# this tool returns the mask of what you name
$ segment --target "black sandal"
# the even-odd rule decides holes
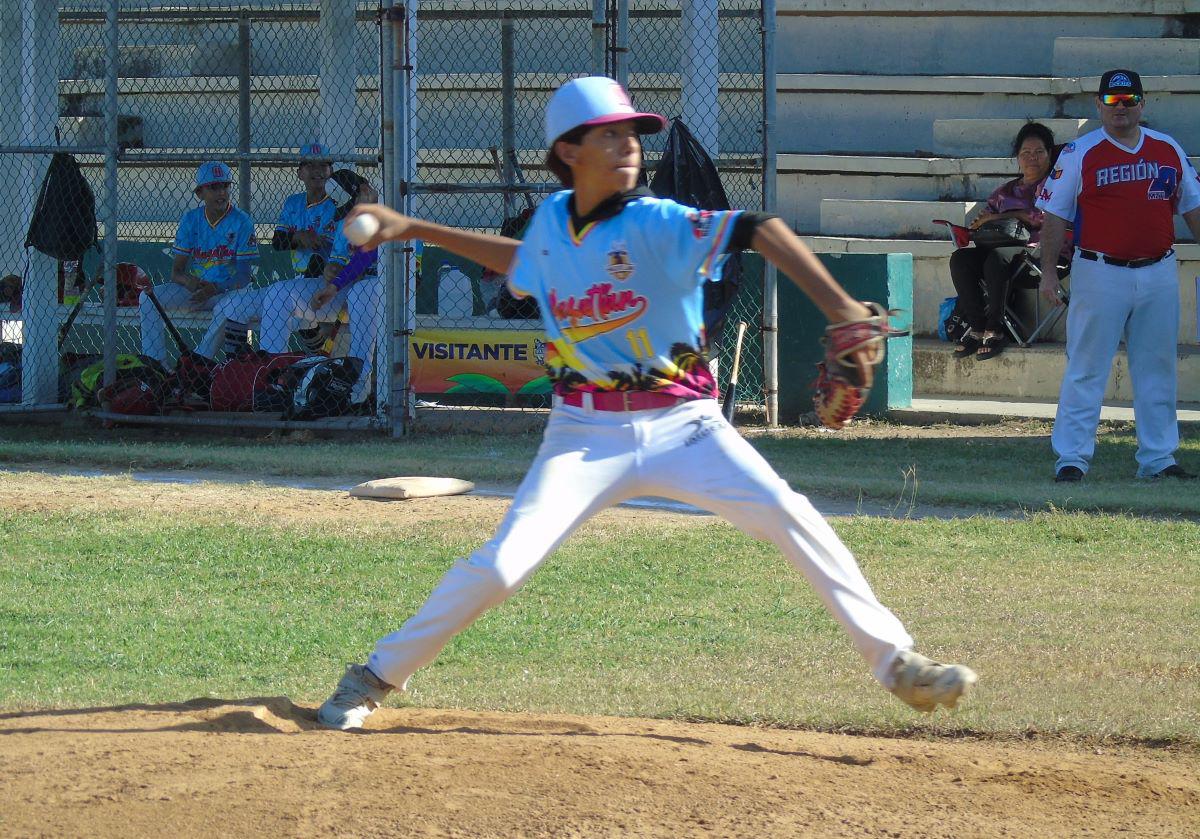
[[[992,359],[1000,355],[1006,347],[1008,342],[1003,335],[997,334],[995,335],[985,336],[976,354],[977,360],[987,360]]]
[[[964,358],[974,354],[981,345],[982,341],[972,333],[968,332],[962,336],[953,352],[954,358]]]

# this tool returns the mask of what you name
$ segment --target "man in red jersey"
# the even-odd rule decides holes
[[[1180,303],[1174,244],[1174,214],[1181,213],[1194,237],[1200,240],[1200,178],[1179,144],[1171,137],[1138,124],[1144,107],[1142,82],[1136,72],[1117,68],[1102,75],[1096,101],[1102,127],[1066,145],[1036,203],[1046,213],[1041,237],[1043,278],[1040,292],[1053,303],[1061,293],[1054,265],[1067,223],[1073,221],[1075,249],[1071,274],[1072,290],[1067,322],[1067,359],[1052,436],[1058,482],[1082,481],[1092,459],[1104,390],[1119,342],[1125,340],[1134,397],[1139,478],[1195,478],[1174,461],[1179,439],[1176,409],[1177,343]]]

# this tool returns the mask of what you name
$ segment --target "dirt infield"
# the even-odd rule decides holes
[[[0,712],[0,836],[493,836],[570,837],[613,836],[865,836],[938,837],[1195,836],[1200,802],[1200,756],[1194,748],[1092,745],[1071,741],[883,738],[669,721],[384,708],[371,717],[367,733],[345,734],[317,729],[313,709],[275,698],[198,699],[179,704]],[[0,507],[11,510],[137,509],[162,514],[203,507],[217,517],[232,509],[262,520],[294,521],[299,509],[309,521],[369,528],[449,511],[497,519],[508,501],[470,496],[384,507],[327,492],[248,485],[231,498],[226,486],[140,483],[126,478],[87,479],[10,472],[0,475]],[[647,516],[669,528],[684,515],[624,509],[608,511],[588,527],[604,528]]]
[[[923,837],[1194,836],[1200,793],[1194,757],[1147,749],[1093,750],[1050,744],[901,740],[650,720],[382,709],[360,735],[316,730],[312,710],[273,697],[241,701],[197,700],[183,704],[0,714],[0,833],[6,836],[597,836],[874,836]]]

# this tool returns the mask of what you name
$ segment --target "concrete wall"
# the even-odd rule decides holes
[[[822,237],[805,237],[805,241],[818,253],[856,252],[866,253],[908,252],[913,254],[913,323],[916,335],[928,337],[936,334],[938,309],[943,299],[955,295],[949,276],[948,261],[953,248],[949,241],[843,239]],[[1200,347],[1200,339],[1197,334],[1197,279],[1200,275],[1200,244],[1177,245],[1181,305],[1180,318],[1177,328],[1180,344]],[[1062,340],[1061,325],[1052,335],[1051,339]]]
[[[880,14],[842,15],[815,15],[781,8],[778,22],[780,71],[787,73],[863,73],[862,56],[871,56],[871,74],[1051,76],[1055,38],[1059,35],[1127,37],[1161,37],[1172,24],[1168,18],[1115,15],[1057,15],[1052,12],[1031,17],[1020,15],[919,13],[894,17]]]

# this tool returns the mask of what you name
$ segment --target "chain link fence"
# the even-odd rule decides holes
[[[112,417],[135,413],[203,424],[266,424],[337,416],[348,426],[387,425],[398,432],[419,408],[460,405],[540,408],[549,404],[540,316],[506,293],[504,278],[433,247],[387,248],[378,262],[355,258],[338,229],[352,202],[375,198],[447,225],[519,236],[533,209],[559,185],[544,165],[543,110],[556,86],[581,73],[608,74],[625,81],[638,105],[682,120],[712,156],[732,207],[758,210],[771,203],[764,178],[764,9],[756,0],[538,0],[438,2],[203,0],[185,6],[150,0],[25,0],[0,7],[1,57],[13,92],[0,107],[0,182],[12,220],[0,240],[0,410],[33,411],[70,404]],[[750,323],[739,391],[753,402],[763,393],[763,273],[760,259],[748,254],[724,311],[726,323]],[[652,177],[665,149],[666,133],[646,141],[646,172]],[[720,384],[727,383],[731,342],[713,334]]]
[[[408,209],[415,215],[447,225],[519,236],[534,207],[560,184],[544,165],[543,110],[552,92],[567,79],[588,73],[610,75],[626,84],[637,107],[681,120],[714,160],[731,207],[758,211],[764,207],[764,65],[762,5],[751,0],[563,2],[469,0],[451,3],[421,2],[411,31],[414,69],[410,79],[412,169],[408,181]],[[543,407],[549,404],[551,387],[542,365],[545,350],[538,311],[509,297],[502,276],[436,248],[424,247],[412,285],[410,334],[411,390],[418,406],[480,406]],[[726,291],[720,313],[725,325],[744,320],[751,326],[744,349],[739,391],[750,404],[762,404],[764,374],[762,349],[763,273],[761,260],[749,253],[741,259],[740,282]],[[733,353],[733,327],[709,332],[720,384],[725,390]],[[668,132],[645,138],[646,174],[652,179],[664,152]]]
[[[247,419],[212,411],[259,415],[269,420],[361,415],[370,424],[385,410],[383,283],[377,263],[356,264],[340,232],[339,220],[355,200],[374,200],[381,191],[381,24],[379,3],[211,1],[187,4],[95,0],[60,4],[32,0],[4,6],[5,53],[24,59],[10,74],[20,93],[0,111],[0,174],[15,221],[0,246],[5,294],[0,306],[8,374],[0,403],[23,410],[63,403],[107,414],[188,414],[230,424]],[[332,279],[345,284],[326,293]]]

